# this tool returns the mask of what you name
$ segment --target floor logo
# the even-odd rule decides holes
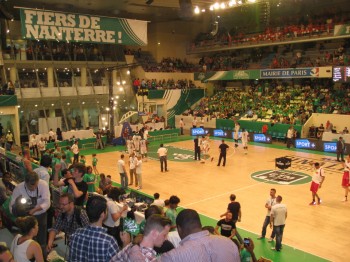
[[[308,175],[304,173],[295,171],[287,170],[263,170],[265,171],[260,171],[256,172],[251,175],[252,178],[260,182],[271,183],[271,184],[292,185],[303,184],[307,183],[311,181],[311,176]]]
[[[190,150],[186,148],[181,148],[168,145],[165,145],[168,151],[167,155],[169,161],[189,162],[193,162],[194,160],[194,151]],[[150,145],[148,154],[149,158],[157,160],[159,159],[157,152],[159,146],[155,145]]]

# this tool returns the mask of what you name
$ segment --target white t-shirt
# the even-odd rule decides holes
[[[276,203],[276,198],[269,198],[268,200],[267,198],[266,204],[272,207],[271,208],[272,210],[272,208]],[[270,216],[271,212],[272,211],[268,209],[267,210],[267,216]]]
[[[11,247],[11,253],[13,254],[15,261],[28,262],[30,262],[30,260],[28,260],[27,255],[26,253],[29,246],[34,240],[30,239],[27,240],[20,244],[16,244],[18,243],[18,239],[23,235],[17,234],[19,235],[16,235],[12,242]]]
[[[320,184],[322,181],[324,176],[324,172],[323,168],[320,167],[319,169],[315,169],[314,172],[314,174],[312,178],[312,181],[318,184]]]
[[[242,132],[242,138],[241,136],[242,142],[243,143],[247,143],[248,141],[248,137],[249,133],[247,131],[243,131],[245,132]]]
[[[197,126],[197,120],[195,118],[192,122],[193,127],[194,126]]]
[[[350,162],[347,160],[345,160],[344,165],[344,171],[350,171]]]
[[[125,164],[124,160],[120,159],[119,159],[117,163],[118,168],[118,172],[121,173],[125,173]]]
[[[121,212],[122,210],[118,204],[110,198],[106,197],[107,203],[108,212],[108,216],[106,220],[104,221],[104,225],[109,226],[107,227],[112,227],[119,226],[120,224],[120,219],[119,219],[116,221],[113,220],[112,215],[113,214],[115,214]]]
[[[134,155],[134,157],[129,157],[129,161],[130,165],[129,168],[131,169],[135,169],[137,161],[137,159]]]
[[[75,154],[79,154],[79,149],[77,144],[73,144],[71,148],[71,149],[74,155]]]
[[[155,201],[151,204],[154,205],[164,207],[165,205],[164,200],[159,199],[155,199],[157,200],[153,200]]]
[[[142,172],[142,160],[137,160],[136,158],[136,174],[141,174]]]
[[[140,141],[140,150],[141,152],[139,153],[143,154],[146,154],[147,152],[147,146],[146,139],[145,141],[144,139]]]
[[[159,148],[157,152],[159,156],[159,157],[164,156],[168,155],[167,154],[167,149],[163,147]]]
[[[274,205],[271,210],[271,215],[273,215],[274,219],[274,226],[286,225],[285,224],[286,218],[287,208],[285,204],[279,203]]]
[[[288,129],[287,134],[287,138],[293,138],[294,132],[294,130],[292,129]]]

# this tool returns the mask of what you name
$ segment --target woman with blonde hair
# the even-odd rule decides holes
[[[37,219],[33,216],[27,216],[25,217],[20,217],[16,219],[16,225],[20,230],[21,234],[17,234],[14,238],[11,245],[11,253],[13,254],[15,261],[28,262],[33,261],[40,262],[44,262],[42,250],[39,244],[32,239],[38,234],[38,224]]]

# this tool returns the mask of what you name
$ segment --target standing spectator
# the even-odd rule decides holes
[[[195,160],[199,160],[200,162],[201,158],[200,153],[201,150],[200,145],[200,141],[198,137],[198,135],[194,140],[194,152],[195,152],[194,154]]]
[[[69,255],[69,261],[74,262],[81,262],[79,261],[92,262],[98,261],[105,262],[109,262],[114,255],[120,250],[115,239],[111,236],[107,234],[107,230],[101,226],[108,216],[107,205],[107,200],[100,196],[93,196],[87,200],[86,210],[90,223],[89,227],[78,229],[71,237]]]
[[[239,252],[237,247],[230,239],[220,236],[212,235],[206,230],[202,230],[202,227],[198,213],[194,210],[186,209],[180,212],[176,220],[179,235],[181,239],[180,246],[162,255],[159,259],[160,262],[177,262],[190,261],[213,262],[220,262],[225,261],[236,262],[240,262]]]
[[[56,138],[55,134],[51,128],[50,131],[48,133],[49,137],[51,137],[53,141],[53,143],[56,139],[54,138]]]
[[[106,198],[107,202],[108,214],[107,218],[103,223],[103,227],[107,228],[107,233],[112,236],[117,240],[119,246],[122,246],[122,241],[120,237],[121,228],[120,227],[120,220],[124,211],[128,210],[128,208],[127,204],[124,204],[122,208],[120,205],[118,205],[121,192],[117,187],[112,187],[107,194]]]
[[[153,205],[159,206],[163,208],[165,205],[164,200],[160,199],[160,197],[159,193],[154,193],[154,200],[152,204]]]
[[[40,167],[37,168],[33,170],[34,172],[38,174],[39,178],[45,181],[49,186],[50,181],[50,177],[49,170],[48,170],[52,163],[52,160],[50,156],[44,155],[40,160]]]
[[[272,188],[271,190],[270,188],[270,196],[267,200],[265,204],[265,208],[267,209],[267,213],[263,224],[261,236],[257,239],[264,239],[266,235],[266,229],[270,222],[270,219],[271,209],[276,203],[276,189]],[[271,242],[274,238],[275,237],[275,233],[276,232],[272,231],[271,236],[268,241]]]
[[[164,169],[166,173],[167,172],[169,171],[167,167],[167,149],[162,145],[164,144],[160,144],[160,147],[157,152],[160,160],[161,170],[162,173]]]
[[[136,170],[135,168],[136,176],[138,184],[139,187],[137,188],[138,190],[142,189],[142,159],[141,155],[139,155],[137,156],[136,165]]]
[[[100,175],[100,179],[99,186],[97,192],[98,193],[103,195],[107,194],[107,193],[111,187],[112,185],[112,183],[110,179],[108,181],[104,173],[101,173]]]
[[[96,176],[93,172],[93,170],[91,166],[89,166],[85,169],[87,170],[83,177],[83,181],[88,185],[88,192],[91,193],[95,192],[95,188]]]
[[[100,174],[99,173],[97,169],[97,163],[98,161],[97,156],[96,154],[92,154],[92,164],[93,170],[95,174],[96,175]]]
[[[83,206],[85,201],[87,192],[88,190],[88,186],[84,180],[83,182],[83,178],[86,172],[86,167],[80,163],[78,163],[74,165],[74,170],[72,176],[68,174],[68,177],[64,179],[59,181],[58,179],[59,175],[58,175],[61,169],[60,165],[56,165],[55,167],[54,180],[53,184],[58,187],[59,186],[68,186],[68,190],[67,191],[68,193],[72,193],[74,196],[75,201],[74,202],[76,206]]]
[[[6,145],[7,143],[6,149],[9,151],[11,151],[14,141],[13,139],[13,135],[11,131],[9,129],[8,132],[5,138],[6,138]]]
[[[312,178],[312,180],[310,190],[312,193],[312,202],[308,205],[314,205],[316,204],[315,199],[316,196],[318,200],[318,205],[321,204],[321,199],[317,193],[318,191],[318,189],[320,189],[325,178],[324,171],[320,164],[316,162],[315,164],[311,163],[309,164],[314,165],[314,174]]]
[[[215,228],[215,233],[218,235],[222,234],[220,235],[227,237],[231,239],[235,236],[236,232],[236,227],[235,223],[232,219],[232,214],[231,212],[227,212],[225,218],[222,219],[217,222],[217,226]],[[220,228],[220,234],[218,230],[218,229]]]
[[[282,243],[283,233],[287,216],[287,208],[285,204],[281,204],[282,198],[283,197],[279,195],[276,199],[276,205],[273,206],[271,210],[270,223],[271,228],[273,225],[273,230],[275,231],[276,237],[276,243],[275,247],[270,248],[273,250],[280,251],[282,246],[281,243]]]
[[[136,173],[136,168],[137,158],[135,157],[135,153],[131,153],[129,157],[129,167],[130,181],[129,185],[133,185],[134,180],[135,178],[135,186],[137,187],[138,185],[138,181]]]
[[[344,197],[343,202],[345,202],[349,199],[347,199],[349,190],[350,183],[349,182],[350,176],[349,178],[350,164],[350,155],[348,155],[348,156],[344,163],[343,162],[344,167],[344,171],[342,181],[342,186],[345,190],[345,199]]]
[[[25,177],[25,181],[17,185],[13,192],[12,197],[10,204],[10,210],[15,216],[19,216],[18,212],[19,210],[19,200],[25,199],[25,203],[27,203],[30,205],[29,210],[25,213],[28,215],[35,216],[38,222],[39,228],[37,235],[37,242],[41,245],[43,252],[44,252],[47,241],[47,211],[50,207],[50,196],[49,185],[44,181],[40,179],[38,175],[34,172],[29,172]]]
[[[121,154],[120,158],[117,163],[118,169],[119,175],[120,173],[121,186],[123,189],[127,189],[128,185],[128,179],[126,170],[125,165],[124,158],[124,154]]]
[[[220,166],[221,161],[223,158],[223,166],[227,165],[226,164],[226,155],[227,151],[229,148],[229,146],[224,142],[226,141],[222,140],[222,144],[219,147],[219,149],[220,153],[218,162],[217,166]]]
[[[293,127],[291,125],[288,130],[286,135],[287,141],[287,148],[290,148],[293,143],[294,131]]]
[[[232,221],[233,219],[234,223],[241,222],[241,215],[242,217],[241,207],[240,203],[236,201],[236,196],[235,194],[231,194],[230,197],[230,201],[232,201],[228,204],[227,211],[219,217],[227,216],[225,215],[229,212],[232,213]],[[238,240],[239,240],[241,244],[243,241],[236,228],[236,236]]]
[[[176,225],[177,209],[179,202],[180,204],[180,199],[176,196],[174,195],[169,198],[169,207],[166,211],[165,214],[172,222],[171,231],[176,230]]]
[[[21,234],[17,234],[14,238],[11,245],[11,253],[13,254],[15,261],[26,262],[32,261],[33,259],[37,262],[44,262],[43,254],[42,250],[37,242],[32,239],[38,235],[39,228],[37,219],[33,216],[27,216],[25,217],[21,217],[16,219],[16,224],[19,229]]]
[[[41,158],[44,154],[46,150],[46,142],[42,136],[37,144],[37,146],[40,152],[40,153]]]
[[[65,152],[64,150],[64,154],[66,155],[66,164],[68,165],[72,164],[72,157],[74,156],[72,150],[71,152],[71,148],[68,146],[67,145]]]
[[[39,158],[38,145],[37,146],[38,142],[35,134],[33,134],[30,136],[29,147],[32,152],[32,155],[38,158]]]
[[[340,162],[340,161],[344,162],[345,143],[343,139],[343,137],[339,137],[339,138],[336,145],[337,161]],[[341,157],[341,161],[340,159]]]
[[[59,232],[65,232],[65,242],[67,245],[69,244],[71,235],[79,228],[86,227],[89,225],[89,220],[87,216],[86,211],[80,207],[74,205],[74,196],[69,193],[63,193],[59,199],[59,213],[56,219],[56,222],[52,228],[49,232],[47,248],[47,252],[50,252],[53,248],[54,241],[56,236]]]
[[[184,124],[183,118],[181,118],[179,123],[180,129],[180,135],[184,135],[184,128],[185,122]]]
[[[58,127],[56,130],[57,140],[59,141],[63,141],[62,132],[60,128]]]
[[[103,142],[102,143],[102,138],[101,129],[99,129],[99,130],[96,134],[96,149],[104,149]]]
[[[192,122],[192,127],[195,128],[197,127],[197,124],[198,122],[195,116]]]
[[[74,156],[73,159],[73,164],[74,164],[79,162],[79,153],[78,140],[76,140],[73,145],[72,144],[71,150]]]

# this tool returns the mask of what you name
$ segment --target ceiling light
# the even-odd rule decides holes
[[[214,9],[214,6],[212,4],[209,9],[211,11],[215,10]]]
[[[236,0],[231,0],[229,3],[230,8],[231,7],[235,5],[236,5]]]
[[[219,9],[220,7],[219,3],[217,2],[216,2],[213,7],[215,8],[213,9]]]
[[[127,75],[130,75],[130,71],[128,69],[127,71]]]
[[[195,15],[196,14],[199,14],[200,12],[200,10],[198,6],[196,6],[194,10]]]
[[[225,3],[221,3],[220,6],[221,9],[225,9],[226,8],[226,4]]]

